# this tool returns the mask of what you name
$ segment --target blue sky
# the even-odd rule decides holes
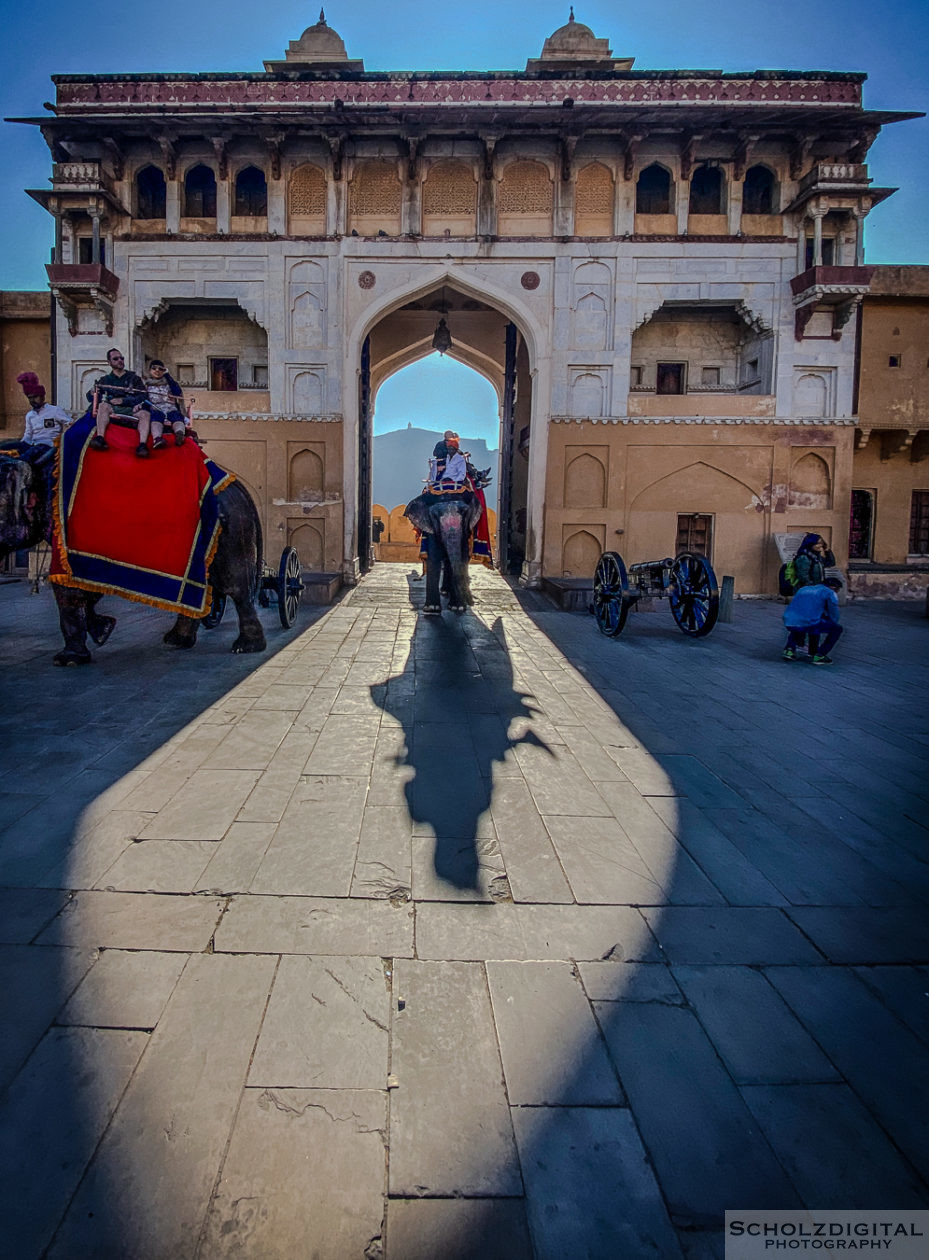
[[[405,427],[411,419],[415,426],[442,431],[449,427],[469,438],[483,438],[490,449],[498,448],[499,408],[496,391],[486,379],[471,369],[445,356],[432,354],[389,378],[378,389],[375,402],[374,433],[379,434]],[[436,406],[432,410],[428,401],[433,399]]]
[[[604,0],[579,0],[576,17],[610,40],[615,55],[636,57],[636,69],[831,69],[866,71],[865,106],[876,109],[923,110],[929,108],[929,6],[926,0],[821,0],[815,7],[803,0],[669,0],[657,6],[616,6]],[[251,0],[168,0],[159,4],[115,7],[105,0],[84,0],[79,4],[42,0],[30,5],[4,0],[0,82],[1,116],[42,116],[42,103],[54,97],[51,73],[157,71],[262,70],[262,58],[281,58],[288,42],[317,19],[318,8],[285,0],[259,11]],[[417,0],[396,0],[391,6],[372,0],[340,0],[327,6],[327,20],[344,38],[350,56],[363,58],[367,69],[522,69],[527,58],[539,55],[544,38],[567,19],[568,3],[538,2],[528,9],[516,0],[477,0],[455,7]],[[921,119],[887,127],[869,153],[870,172],[877,183],[901,190],[872,213],[865,228],[868,262],[929,264],[929,121]],[[51,170],[49,152],[36,128],[0,124],[0,214],[4,227],[0,289],[45,288],[44,266],[52,243],[52,219],[21,190],[45,185]]]

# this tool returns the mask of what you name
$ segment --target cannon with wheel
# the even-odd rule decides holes
[[[630,610],[640,598],[668,598],[673,617],[682,632],[691,637],[703,637],[713,629],[719,614],[719,588],[715,574],[706,557],[689,551],[657,561],[647,561],[631,565],[628,570],[618,552],[604,552],[599,559],[594,575],[593,600],[589,610],[596,618],[599,629],[605,636],[616,637],[622,632]]]
[[[256,598],[260,607],[266,608],[270,606],[273,597],[276,602],[282,627],[287,630],[294,624],[304,588],[302,577],[302,567],[295,547],[287,546],[282,552],[277,572],[267,565],[261,566],[257,583]],[[214,592],[210,610],[201,622],[206,629],[213,629],[221,623],[226,607],[226,595]]]

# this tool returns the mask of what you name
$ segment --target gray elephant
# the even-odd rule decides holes
[[[469,540],[471,531],[482,516],[483,507],[477,497],[468,490],[458,495],[434,495],[427,492],[412,500],[405,509],[405,515],[423,535],[427,545],[425,615],[438,615],[442,612],[440,588],[447,593],[449,610],[461,613],[474,602],[471,592],[469,570],[470,551]]]
[[[261,560],[262,536],[259,518],[249,494],[235,481],[216,497],[222,531],[209,576],[215,592],[229,596],[234,601],[239,618],[239,632],[231,651],[238,653],[265,651],[266,639],[254,605]],[[52,460],[46,457],[4,458],[0,448],[0,560],[16,550],[29,548],[51,537],[52,502],[55,486]],[[87,635],[99,646],[108,640],[117,619],[95,612],[101,595],[53,584],[65,648],[53,657],[55,665],[88,664],[93,659],[87,647]],[[179,614],[174,626],[164,637],[164,643],[180,648],[194,647],[200,622],[196,619]]]

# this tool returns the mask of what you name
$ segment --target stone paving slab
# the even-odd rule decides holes
[[[673,975],[733,1078],[738,1084],[762,1084],[830,1081],[838,1078],[838,1073],[777,993],[757,970],[747,967],[717,966],[674,966]],[[745,1019],[745,1012],[751,1012],[751,1019]]]
[[[929,1171],[929,1048],[904,1026],[851,971],[836,967],[789,968],[773,967],[765,972],[787,1003],[828,1055],[849,1085],[884,1127],[924,1179]]]
[[[416,910],[416,949],[419,958],[440,959],[563,960],[596,960],[610,957],[618,960],[657,961],[661,955],[639,911],[628,907],[600,906],[571,907],[561,906],[520,906],[503,904],[466,906],[421,904]]]
[[[205,897],[191,898],[98,890],[77,893],[40,936],[39,944],[72,945],[80,947],[198,952],[206,948],[221,914],[223,903],[217,899]]]
[[[612,1003],[598,1008],[605,1037],[662,1188],[673,1220],[680,1225],[719,1224],[728,1206],[752,1203],[756,1208],[797,1206],[800,1200],[767,1145],[760,1139],[739,1093],[691,1011],[658,1003]]]
[[[268,1260],[290,1260],[298,1255],[328,1260],[370,1255],[382,1236],[386,1121],[386,1092],[319,1089],[249,1089],[245,1091],[198,1253],[202,1257],[253,1256]]]
[[[470,1198],[466,1199],[389,1199],[387,1213],[386,1254],[405,1260],[434,1260],[439,1255],[445,1260],[463,1260],[478,1255],[484,1260],[532,1260],[534,1253],[530,1242],[524,1203],[520,1200]]]
[[[0,1090],[4,1089],[38,1043],[61,1007],[95,961],[96,953],[91,949],[15,946],[0,946],[0,990],[3,994],[4,1023],[0,1046]]]
[[[57,1017],[58,1025],[73,1025],[97,1028],[132,1028],[150,1031],[156,1026],[188,960],[185,954],[150,951],[129,951],[108,949],[102,951],[91,969]]]
[[[618,1108],[515,1108],[514,1120],[526,1185],[527,1207],[536,1256],[543,1260],[561,1260],[568,1256],[658,1256],[672,1260],[681,1253],[649,1161],[629,1112]]]
[[[147,1033],[88,1028],[54,1028],[49,1031],[0,1104],[0,1183],[3,1187],[2,1251],[7,1257],[43,1255],[118,1102],[148,1042]],[[80,1123],[62,1123],[67,1116],[80,1116]]]
[[[311,958],[290,956],[281,958],[248,1077],[249,1086],[349,1090],[387,1090],[390,1004],[384,965],[380,958],[336,957]]]
[[[50,1255],[65,1258],[101,1251],[143,1258],[193,1256],[221,1158],[227,1145],[274,970],[274,959],[203,955],[190,960],[89,1171],[83,1181],[58,1232]]]
[[[929,1207],[929,1194],[924,1184],[895,1148],[863,1104],[845,1083],[774,1085],[742,1088],[744,1099],[779,1160],[807,1206],[821,1210],[854,1209],[873,1211],[875,1203],[892,1204],[896,1210]]]
[[[853,909],[821,907],[792,907],[789,912],[790,916],[827,958],[836,963],[909,963],[924,964],[929,962],[929,916],[924,909],[917,910],[901,909],[898,902],[897,908]]]
[[[395,907],[382,900],[342,899],[251,895],[232,898],[215,936],[216,950],[230,953],[373,955],[388,957],[412,956],[413,911],[405,907]]]
[[[822,956],[785,915],[773,908],[752,908],[730,907],[709,909],[673,906],[665,909],[645,908],[642,913],[653,929],[663,952],[672,963],[761,964],[767,961],[806,964],[822,962]]]
[[[487,975],[510,1106],[617,1106],[625,1102],[588,1001],[571,966],[566,963],[542,963],[488,962]]]
[[[522,1185],[484,969],[476,963],[397,961],[394,978],[395,1008],[392,1027],[391,1069],[397,1083],[390,1096],[390,1137],[389,1192],[398,1197],[433,1196],[477,1197],[521,1195]]]
[[[257,782],[259,770],[216,770],[198,769],[177,793],[173,795],[138,838],[145,840],[152,839],[218,841],[222,839]]]
[[[724,1207],[924,1204],[929,1025],[924,910],[929,903],[929,720],[914,699],[929,688],[924,621],[916,607],[852,604],[833,671],[785,670],[778,603],[737,602],[734,619],[696,645],[659,617],[633,617],[620,641],[604,640],[590,617],[563,613],[484,570],[474,573],[475,610],[461,617],[418,618],[424,588],[401,566],[378,566],[331,609],[302,610],[291,632],[267,617],[265,657],[231,656],[231,622],[180,654],[159,646],[170,616],[113,601],[120,627],[89,671],[52,670],[57,631],[52,597],[0,588],[0,737],[22,763],[0,775],[0,918],[13,945],[0,945],[0,1090],[14,1120],[15,1175],[26,1177],[32,1235],[15,1260],[41,1255],[220,1256],[455,1257],[681,1254],[688,1260],[723,1260],[721,1213]],[[145,1046],[97,1090],[98,1068],[122,1036]],[[25,723],[10,684],[26,670],[38,680]],[[2,1219],[22,1219],[14,1182],[0,1184]],[[43,1148],[30,1141],[53,1109],[57,1128]],[[69,1167],[42,1171],[61,1154]]]
[[[19,888],[0,889],[0,945],[26,944],[39,934],[43,927],[55,917],[68,900],[67,894],[54,890]]]

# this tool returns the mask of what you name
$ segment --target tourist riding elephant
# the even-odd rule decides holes
[[[239,633],[231,650],[236,653],[261,652],[267,644],[255,607],[258,574],[261,563],[262,538],[260,522],[250,495],[235,481],[217,495],[217,507],[222,529],[209,575],[214,592],[226,595],[234,601],[239,618]],[[52,500],[55,488],[52,454],[35,456],[35,450],[28,459],[4,458],[0,448],[0,560],[15,551],[50,540],[52,529]],[[102,595],[53,583],[64,647],[53,659],[56,665],[87,664],[93,660],[86,643],[87,635],[99,646],[107,641],[117,620],[95,612]],[[194,647],[200,620],[179,614],[173,628],[164,635],[164,643],[180,648]]]
[[[417,497],[406,506],[405,515],[424,536],[427,545],[425,614],[432,615],[441,614],[440,580],[445,571],[441,589],[447,593],[449,609],[461,613],[474,602],[470,587],[469,566],[470,554],[469,535],[483,513],[482,505],[473,493],[467,491],[459,495],[438,496],[426,493]]]

